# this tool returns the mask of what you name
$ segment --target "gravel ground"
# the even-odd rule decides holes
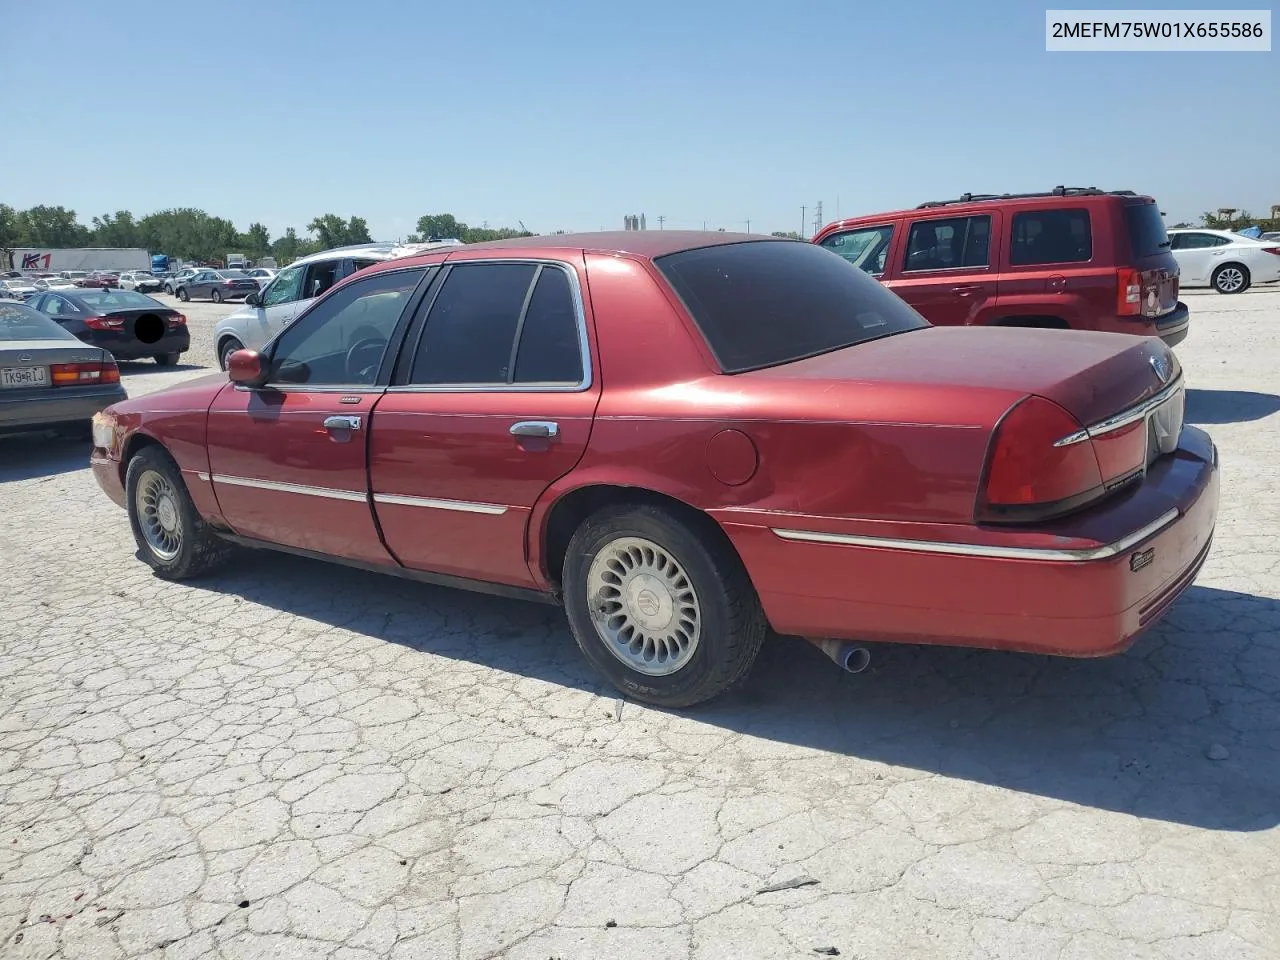
[[[136,558],[125,515],[97,490],[77,444],[0,440],[0,933],[3,958],[514,958],[571,960],[839,956],[870,958],[1274,958],[1280,955],[1280,418],[1280,290],[1230,297],[1190,293],[1194,332],[1178,350],[1190,383],[1188,419],[1212,431],[1223,458],[1222,506],[1215,548],[1197,584],[1129,654],[1094,662],[910,647],[879,649],[870,672],[844,676],[804,643],[768,645],[744,692],[683,716],[622,703],[585,668],[556,610],[423,586],[280,555],[252,554],[215,578],[183,586],[156,580]],[[189,304],[193,363],[170,373],[128,364],[128,390],[141,394],[212,366],[211,326],[229,307]]]

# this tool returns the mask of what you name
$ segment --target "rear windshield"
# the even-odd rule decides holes
[[[1156,203],[1135,203],[1126,205],[1124,210],[1130,241],[1132,255],[1136,258],[1149,257],[1170,249],[1170,242],[1163,219]]]
[[[126,309],[163,308],[162,304],[152,298],[134,291],[122,290],[100,291],[87,290],[76,295],[77,299],[94,308],[109,309]]]
[[[655,258],[655,264],[681,298],[725,373],[735,373],[782,364],[929,325],[919,314],[859,268],[821,246],[797,241],[752,241],[701,248]]]
[[[4,347],[5,341],[21,341],[55,339],[60,340],[76,340],[74,336],[48,317],[27,306],[14,302],[0,301],[0,350]]]

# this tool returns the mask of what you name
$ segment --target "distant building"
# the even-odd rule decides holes
[[[624,216],[624,230],[630,231],[647,229],[645,214],[636,215],[631,214]]]

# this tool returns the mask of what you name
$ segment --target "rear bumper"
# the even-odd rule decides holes
[[[83,341],[106,350],[117,360],[130,360],[146,358],[169,353],[183,353],[190,349],[190,333],[187,327],[168,328],[160,339],[152,343],[145,343],[137,338],[131,331],[89,331],[78,334]]]
[[[126,399],[127,395],[122,386],[112,387],[69,387],[52,389],[49,396],[31,396],[20,398],[5,397],[0,393],[0,433],[13,433],[87,422],[99,411],[114,403]],[[67,390],[61,395],[58,390]]]
[[[734,523],[730,512],[717,516],[748,568],[772,627],[781,633],[805,636],[957,645],[1082,657],[1118,653],[1153,624],[1192,582],[1208,554],[1218,506],[1218,455],[1207,433],[1186,426],[1177,453],[1155,465],[1138,491],[1050,529],[1012,532],[957,526],[956,541],[912,541],[832,534],[832,518],[780,516],[764,525]]]
[[[1159,337],[1171,348],[1186,339],[1190,328],[1190,312],[1187,304],[1179,300],[1176,306],[1171,312],[1156,319],[1142,317],[1109,315],[1098,319],[1093,329],[1108,332],[1124,333],[1134,335]]]

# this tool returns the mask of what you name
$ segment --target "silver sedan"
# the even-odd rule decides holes
[[[46,316],[21,303],[0,300],[0,434],[53,430],[88,434],[91,418],[100,410],[127,397],[121,384],[118,367],[108,351],[84,343]]]

